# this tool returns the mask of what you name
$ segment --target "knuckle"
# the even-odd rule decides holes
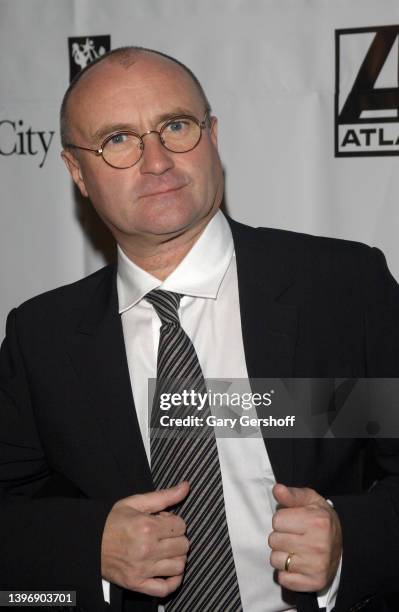
[[[275,539],[275,532],[273,532],[269,534],[268,539],[268,544],[270,548],[272,548],[274,547]]]
[[[140,582],[136,573],[134,573],[134,575],[131,571],[126,577],[124,583],[125,581],[125,588],[129,589],[130,590],[137,590],[139,583]]]
[[[173,589],[172,588],[170,589],[171,591],[180,586],[183,580],[183,573],[179,574],[181,575],[176,576],[176,581],[177,583]]]
[[[322,555],[318,555],[315,560],[314,566],[314,570],[318,576],[322,577],[321,578],[325,575],[326,571],[326,565],[324,561],[324,559]]]
[[[276,568],[277,566],[278,555],[273,551],[269,554],[270,563],[272,566],[272,567]]]
[[[175,519],[176,525],[176,529],[181,532],[184,533],[186,532],[186,524],[184,520],[180,517],[176,516]]]
[[[152,530],[150,525],[146,524],[145,524],[141,526],[141,535],[147,537],[149,537],[151,534]]]
[[[139,559],[147,559],[150,555],[152,547],[151,546],[149,542],[145,541],[141,541],[138,545],[137,550],[137,554]]]
[[[153,527],[154,526],[147,521],[142,521],[141,530],[142,534],[146,535],[150,535],[152,531]]]
[[[313,526],[318,529],[324,531],[329,530],[329,529],[331,525],[331,521],[329,516],[326,512],[323,512],[319,513],[313,517]]]
[[[316,559],[324,560],[324,559],[327,555],[329,551],[328,543],[325,538],[321,538],[318,542],[317,540],[313,546],[313,549],[315,556]]]
[[[320,572],[323,566],[323,557],[324,557],[326,553],[326,549],[323,543],[317,543],[313,545],[314,564],[317,568]]]
[[[140,533],[145,536],[149,536],[153,533],[154,529],[154,520],[151,516],[142,515],[139,520],[139,525]]]

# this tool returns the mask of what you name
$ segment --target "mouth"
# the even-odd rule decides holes
[[[140,199],[144,199],[152,197],[161,197],[181,190],[187,185],[185,184],[174,187],[169,187],[146,193],[140,196]]]

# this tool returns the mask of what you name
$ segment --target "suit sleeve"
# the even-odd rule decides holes
[[[362,605],[378,596],[399,591],[399,440],[395,438],[385,439],[377,438],[372,441],[372,451],[377,477],[372,487],[366,492],[355,495],[339,495],[330,497],[340,518],[343,534],[343,559],[341,577],[335,611],[361,610]],[[383,255],[378,249],[367,249],[366,262],[358,267],[362,285],[364,310],[365,361],[367,377],[380,378],[399,378],[399,287],[389,272]]]
[[[104,604],[101,583],[101,544],[103,528],[113,502],[109,501],[87,499],[54,472],[48,464],[36,425],[23,359],[18,342],[16,310],[8,316],[6,336],[0,352],[0,589],[66,589],[77,590],[77,606],[87,610],[103,610]]]

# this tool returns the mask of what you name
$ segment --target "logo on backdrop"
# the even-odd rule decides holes
[[[55,132],[52,130],[47,131],[43,130],[33,130],[31,126],[27,126],[22,119],[4,119],[0,121],[0,156],[35,156],[39,167],[43,168]]]
[[[399,155],[399,25],[336,30],[335,35],[336,69],[335,100],[335,157],[354,156],[386,156]]]
[[[33,129],[31,125],[27,125],[23,119],[9,118],[11,119],[0,119],[0,157],[19,156],[35,158],[39,167],[43,169],[55,132],[54,130],[47,130]],[[111,38],[108,34],[104,36],[89,36],[70,38],[68,40],[70,67],[70,80],[91,62],[100,57],[110,50]]]
[[[90,63],[99,58],[111,49],[111,39],[110,35],[102,35],[100,36],[94,36],[72,37],[68,38],[69,59],[70,69],[70,82],[83,69]]]

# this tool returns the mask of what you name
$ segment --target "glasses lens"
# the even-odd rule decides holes
[[[201,129],[197,122],[190,118],[186,117],[179,117],[165,123],[161,131],[161,136],[164,146],[171,151],[176,152],[186,152],[194,148],[198,143],[201,137]]]
[[[142,151],[140,138],[131,133],[125,132],[120,132],[112,135],[103,145],[103,156],[105,161],[112,166],[118,168],[127,168],[132,166],[140,159]]]

